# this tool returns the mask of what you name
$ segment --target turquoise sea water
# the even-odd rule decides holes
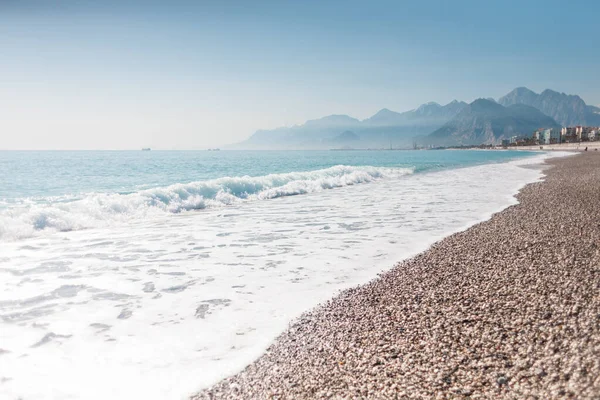
[[[151,214],[180,212],[233,205],[237,203],[312,193],[330,189],[427,172],[491,163],[496,163],[529,156],[534,153],[499,151],[218,151],[82,151],[8,152],[0,152],[0,240],[17,240],[52,231],[70,231],[105,226],[111,222],[147,218]]]
[[[507,151],[304,151],[222,151],[218,152],[198,151],[42,151],[0,151],[0,206],[29,199],[41,201],[52,201],[47,197],[76,197],[89,192],[127,194],[144,189],[168,186],[179,183],[202,182],[224,177],[258,177],[267,175],[320,170],[339,165],[402,168],[411,168],[417,172],[468,166],[493,162],[501,162],[530,155],[535,153]]]
[[[522,167],[541,163],[549,154],[502,151],[363,151],[199,152],[0,152],[0,382],[0,399],[180,399],[242,369],[266,349],[294,318],[341,290],[369,281],[398,262],[516,202],[514,196],[523,185],[541,179],[541,169]]]

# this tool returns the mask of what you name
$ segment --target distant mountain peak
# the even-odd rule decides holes
[[[416,109],[418,110],[433,107],[434,107],[438,108],[442,106],[439,103],[435,102],[431,101],[433,102],[428,102],[423,104]]]
[[[449,103],[442,107],[442,109],[446,110],[447,115],[448,114],[454,114],[454,115],[461,111],[463,108],[467,106],[467,103],[463,102],[464,101],[459,101],[455,99]]]
[[[429,102],[419,106],[414,112],[418,115],[423,115],[427,116],[432,115],[439,113],[439,112],[442,107],[441,105],[435,102]]]
[[[499,104],[492,99],[478,98],[468,105],[474,111],[497,110],[498,110],[504,107],[503,106]]]
[[[595,124],[599,122],[597,115],[585,103],[578,95],[569,95],[549,89],[545,89],[542,93],[538,94],[526,88],[522,87],[514,90],[499,99],[499,103],[504,106],[508,106],[516,104],[523,104],[534,107],[555,120],[563,126],[582,125]]]
[[[393,114],[399,114],[387,108],[384,108],[380,110],[375,114],[374,113],[373,117],[378,116],[388,115]]]
[[[362,123],[366,124],[375,125],[387,125],[391,124],[396,123],[396,121],[402,118],[402,114],[398,113],[387,108],[383,108],[376,113],[372,116],[364,120]]]
[[[502,97],[515,96],[529,96],[533,95],[537,96],[538,94],[526,87],[522,86],[514,89],[504,96]]]
[[[529,135],[536,129],[542,127],[553,128],[559,126],[554,120],[533,107],[521,104],[517,104],[505,107],[489,99],[480,98],[475,100],[466,107],[451,120],[427,137],[430,142],[437,145],[455,145],[492,144],[497,143],[501,140],[516,135]]]
[[[332,140],[335,142],[341,142],[356,141],[361,140],[359,139],[361,138],[352,131],[348,130],[343,132]]]
[[[569,95],[548,89],[538,94],[525,87],[518,87],[496,101],[491,98],[479,98],[469,104],[455,99],[443,106],[436,102],[429,102],[409,111],[396,112],[384,107],[374,115],[361,121],[350,116],[341,114],[335,114],[307,121],[303,124],[267,130],[258,130],[245,142],[239,144],[237,148],[330,148],[333,144],[343,146],[347,143],[365,148],[388,147],[391,141],[395,145],[409,145],[417,137],[427,137],[441,143],[454,144],[458,143],[471,144],[491,143],[513,135],[528,134],[541,127],[558,127],[557,122],[563,126],[584,125],[600,126],[600,107],[588,106],[578,95]]]
[[[513,90],[514,91],[523,93],[527,92],[536,93],[534,92],[528,88],[524,86],[520,86],[522,87],[518,87]]]
[[[314,126],[315,125],[351,125],[358,124],[359,120],[356,119],[347,115],[339,114],[333,114],[321,118],[307,121],[304,125]]]
[[[479,98],[475,100],[469,105],[484,104],[493,103],[492,101],[486,98]]]

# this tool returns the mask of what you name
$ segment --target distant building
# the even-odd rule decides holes
[[[550,144],[561,143],[561,130],[552,128],[548,129],[539,129],[534,132],[532,140],[533,140],[534,144],[539,144],[543,145],[546,144]]]
[[[554,128],[550,130],[550,144],[560,144],[562,141],[561,130],[557,129],[558,128]]]
[[[600,140],[600,127],[584,126],[574,126],[572,127],[566,127],[562,128],[561,133],[561,141],[568,143],[573,143],[585,141],[595,141]]]
[[[542,131],[542,134],[540,138],[540,144],[550,144],[551,129],[546,129]]]
[[[595,128],[587,126],[585,127],[581,127],[581,140],[584,141],[593,141],[595,136],[594,129]]]
[[[562,141],[565,142],[569,143],[580,142],[581,140],[582,127],[580,126],[577,126],[573,127],[566,127],[561,130]]]
[[[502,139],[502,143],[501,141],[502,147],[508,147],[511,143],[512,142],[508,139]]]

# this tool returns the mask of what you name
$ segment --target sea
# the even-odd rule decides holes
[[[560,153],[461,150],[389,151],[89,151],[0,152],[0,399],[181,399],[240,370],[261,355],[273,340],[304,312],[344,290],[366,282],[445,237],[489,218],[492,214],[514,204],[520,187],[543,178],[541,162]]]

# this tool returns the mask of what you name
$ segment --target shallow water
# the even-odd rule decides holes
[[[174,213],[166,207],[137,200],[132,212],[113,213],[100,219],[97,211],[75,230],[61,232],[58,224],[29,229],[20,237],[15,234],[0,244],[0,394],[9,398],[39,399],[44,398],[142,398],[152,399],[181,398],[241,369],[261,354],[271,341],[298,315],[345,288],[368,281],[398,261],[426,249],[433,242],[484,219],[516,201],[514,197],[520,187],[541,177],[541,170],[525,167],[539,164],[547,155],[531,155],[496,152],[448,152],[456,163],[401,161],[372,160],[376,166],[357,165],[331,171],[332,166],[319,164],[317,172],[297,171],[302,179],[260,178],[263,185],[256,192],[231,194],[235,199],[228,203],[218,202],[200,210]],[[86,189],[66,200],[67,193],[51,193],[58,200],[5,196],[4,221],[27,223],[28,212],[55,207],[82,216],[91,196],[99,196],[99,188],[92,194]],[[145,187],[122,195],[105,188],[102,194],[122,203],[145,190],[168,192],[172,189]],[[284,195],[262,197],[257,194],[275,190]],[[486,157],[495,158],[492,163],[482,164]],[[165,204],[183,200],[172,197]],[[174,185],[162,176],[163,184]],[[370,152],[373,159],[381,152]]]

